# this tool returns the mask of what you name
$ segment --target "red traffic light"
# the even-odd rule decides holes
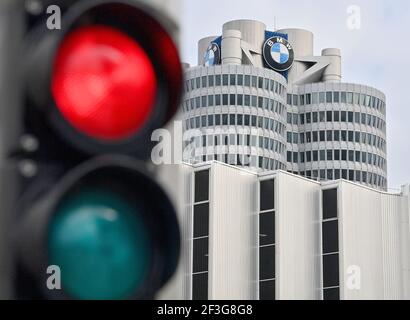
[[[144,49],[133,39],[126,34],[111,27],[99,25],[94,25],[76,29],[65,37],[59,47],[55,60],[51,83],[53,96],[57,107],[69,123],[79,131],[93,138],[115,141],[127,138],[135,133],[143,126],[150,115],[154,106],[157,88],[157,82],[154,67]]]
[[[132,155],[146,160],[150,155],[152,147],[151,135],[153,131],[165,125],[177,111],[182,93],[182,69],[177,47],[172,35],[176,34],[177,26],[163,14],[138,1],[87,0],[77,2],[66,11],[62,17],[63,29],[60,33],[36,27],[27,39],[28,54],[24,68],[28,102],[39,112],[32,114],[38,121],[47,125],[49,129],[57,134],[62,143],[68,143],[75,150],[87,155],[118,153]]]

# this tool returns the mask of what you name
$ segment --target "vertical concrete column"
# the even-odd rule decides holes
[[[313,33],[309,31],[303,29],[291,28],[285,29],[277,30],[278,33],[283,33],[288,35],[288,41],[291,45],[293,47],[295,58],[313,56],[313,46],[314,42]],[[288,76],[289,83],[291,83],[300,77],[309,67],[306,63],[295,61],[294,62],[292,67],[289,71]]]
[[[240,31],[236,30],[224,30],[222,38],[222,46],[221,50],[222,52],[222,64],[235,64],[239,65],[242,64],[242,56],[241,39],[242,35]]]
[[[264,65],[263,61],[262,48],[265,41],[265,32],[266,28],[265,24],[257,21],[251,20],[235,20],[225,23],[223,26],[223,32],[230,30],[237,30],[241,32],[241,39],[243,43],[251,50],[248,54],[251,56],[251,61],[243,56],[242,63],[245,64],[251,64],[256,67],[263,67]]]
[[[341,52],[339,49],[335,48],[328,48],[322,50],[322,56],[326,57],[330,60],[330,64],[329,65],[325,70],[323,74],[323,81],[326,82],[341,82]]]

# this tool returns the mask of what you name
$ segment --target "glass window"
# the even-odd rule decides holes
[[[213,75],[209,75],[208,78],[208,83],[209,87],[213,87],[214,85],[214,77]]]
[[[259,284],[259,300],[263,300],[268,301],[275,300],[275,280],[270,280],[266,281],[260,281]]]
[[[241,94],[239,95],[237,95],[237,105],[239,106],[243,106],[243,95]]]
[[[312,151],[312,153],[313,161],[316,162],[318,161],[318,152],[319,151],[316,150]]]
[[[208,96],[208,106],[212,107],[213,105],[214,107],[214,97],[215,96],[212,95]]]
[[[325,150],[321,150],[319,151],[320,157],[320,161],[325,161],[326,159],[326,152]]]
[[[342,150],[341,153],[341,160],[343,161],[347,161],[347,150]]]
[[[338,220],[334,220],[330,221],[327,221],[323,222],[322,227],[322,242],[323,254],[336,253],[339,251],[338,230]]]
[[[332,122],[333,120],[332,114],[333,115],[332,111],[327,111],[326,114],[326,121],[328,122]]]
[[[319,95],[319,103],[325,103],[325,93],[324,92],[320,92]]]
[[[354,93],[354,104],[359,105],[360,101],[360,94],[358,93]]]
[[[311,123],[311,113],[306,113],[306,123],[309,124]]]
[[[208,124],[209,126],[213,126],[214,124],[214,116],[213,115],[209,115],[208,118]]]
[[[229,116],[230,118],[229,123],[230,121],[230,125],[236,125],[236,115],[234,114],[230,114]]]
[[[326,151],[327,155],[327,161],[332,161],[333,159],[333,152],[332,150],[328,150]],[[331,180],[330,178],[329,180]]]
[[[336,288],[328,288],[323,290],[323,300],[328,301],[335,301],[340,300],[340,288],[338,287]]]
[[[206,272],[207,273],[195,274],[192,277],[192,299],[195,300],[207,300],[208,298],[208,273]]]
[[[259,89],[263,89],[263,79],[264,78],[260,77],[258,79],[258,87]]]
[[[215,85],[217,86],[221,86],[221,74],[220,76],[219,74],[215,76]]]
[[[251,82],[250,78],[251,79],[250,75],[245,75],[245,86],[250,87]]]
[[[353,123],[354,113],[352,112],[348,112],[348,122]]]
[[[347,103],[349,104],[353,104],[353,94],[352,92],[348,92],[347,95]]]
[[[256,107],[257,105],[257,97],[255,96],[251,96],[252,107]]]
[[[223,106],[228,106],[228,94],[224,94],[222,95],[223,99]]]
[[[216,95],[215,96],[215,106],[220,106],[221,104],[221,96],[222,95],[218,94]]]
[[[318,94],[319,93],[316,92],[312,93],[312,102],[313,104],[317,104],[319,103]]]
[[[324,220],[336,218],[338,217],[337,210],[337,189],[330,189],[328,190],[324,190],[323,193],[322,206],[323,204],[323,218]]]
[[[318,132],[317,131],[313,131],[312,134],[313,140],[312,138],[313,142],[318,142]]]
[[[312,123],[317,123],[318,121],[318,112],[312,112]]]
[[[220,114],[216,114],[215,117],[215,125],[219,126],[220,124],[221,126],[221,116]]]
[[[339,161],[340,159],[340,150],[334,150],[334,159],[335,161]]]
[[[321,122],[325,122],[325,112],[323,111],[322,110],[319,114],[320,123]]]
[[[334,92],[334,101],[335,103],[339,103],[340,99],[340,93],[338,92]]]
[[[231,106],[235,106],[236,104],[236,95],[234,94],[230,94],[230,104]]]
[[[326,137],[328,142],[332,142],[333,140],[333,131],[329,130],[326,132],[327,137]]]
[[[238,86],[243,86],[243,75],[239,74],[237,76],[237,82]]]
[[[263,181],[260,182],[260,211],[263,211],[270,210],[274,209],[274,181],[272,178],[271,180],[267,180]]]
[[[342,92],[341,95],[341,101],[342,103],[346,103],[347,101],[347,96],[346,92]]]
[[[205,238],[193,239],[193,273],[203,272],[208,271],[208,254],[209,246],[208,237]]]
[[[334,111],[333,115],[334,113],[334,120],[335,122],[339,122],[340,120],[340,112],[338,111]]]
[[[268,212],[266,213],[261,213],[259,217],[259,227],[260,241],[259,243],[261,246],[274,244],[275,242],[275,216],[274,212]]]
[[[223,80],[223,86],[228,86],[229,80],[229,75],[225,74],[222,76]]]
[[[306,94],[306,105],[310,105],[311,103],[311,94],[309,93],[310,94]]]
[[[223,114],[222,117],[222,125],[226,125],[224,126],[228,125],[228,114]]]
[[[230,77],[230,84],[231,86],[235,86],[236,84],[236,76],[235,74],[231,74]]]
[[[321,142],[325,142],[326,141],[325,138],[326,132],[324,131],[320,131],[319,135],[320,141]]]
[[[339,286],[339,255],[337,254],[333,254],[329,255],[324,255],[323,258],[323,286],[324,288],[331,287],[335,287]]]
[[[328,103],[332,103],[332,92],[326,92],[326,102]]]
[[[261,280],[274,279],[275,277],[275,247],[273,244],[272,246],[262,247],[259,248],[259,279]]]
[[[252,87],[257,88],[257,77],[256,76],[252,76]]]
[[[209,235],[209,203],[202,203],[204,204],[200,204],[194,205],[194,224],[193,237],[195,238],[204,237]]]

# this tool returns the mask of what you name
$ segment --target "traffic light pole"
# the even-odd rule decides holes
[[[17,183],[18,179],[13,179],[12,175],[16,175],[16,171],[11,169],[18,164],[11,163],[8,157],[13,148],[13,144],[18,140],[19,131],[17,117],[21,109],[19,106],[22,95],[19,91],[21,87],[19,84],[19,57],[20,47],[23,43],[24,25],[24,7],[22,1],[18,0],[1,0],[0,5],[0,113],[0,205],[0,299],[9,299],[13,297],[12,282],[12,249],[13,247],[10,233],[14,201],[17,194]]]

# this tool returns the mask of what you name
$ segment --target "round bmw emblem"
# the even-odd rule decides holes
[[[275,36],[268,39],[265,43],[263,49],[263,54],[265,61],[269,67],[273,68],[272,69],[280,72],[288,70],[292,66],[294,59],[294,52],[293,48],[287,40],[279,36]]]
[[[204,59],[204,66],[208,66],[207,67],[216,65],[220,64],[221,58],[221,52],[218,44],[213,42],[213,43],[210,44],[205,54]]]

